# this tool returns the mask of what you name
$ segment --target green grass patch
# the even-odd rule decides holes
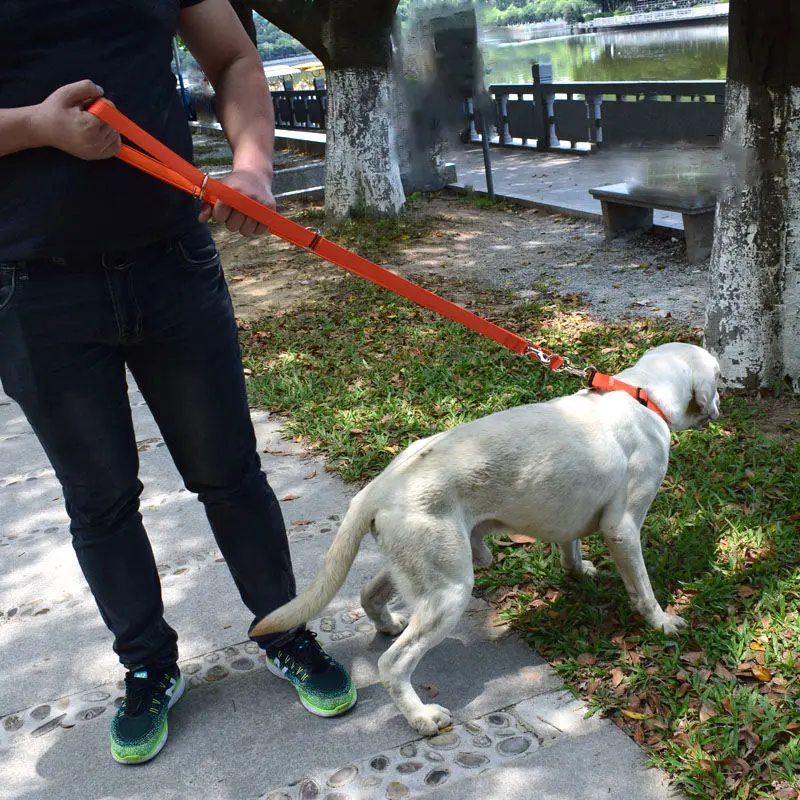
[[[323,208],[318,205],[305,206],[295,216],[296,221],[307,227],[320,230],[328,239],[356,252],[363,257],[379,262],[389,260],[405,246],[429,236],[440,226],[441,218],[435,215],[424,213],[425,200],[415,194],[408,198],[403,212],[395,217],[375,217],[365,214],[356,215],[342,222],[332,222],[326,219]]]
[[[477,575],[477,587],[552,664],[572,690],[627,731],[691,798],[791,797],[800,760],[800,613],[800,553],[798,533],[800,443],[797,400],[725,396],[721,420],[705,429],[674,434],[669,472],[642,529],[645,558],[657,598],[689,620],[690,628],[672,639],[649,629],[631,612],[623,584],[599,536],[588,537],[583,548],[600,570],[595,581],[565,579],[550,545],[494,541],[495,564]],[[359,279],[347,278],[299,309],[242,327],[241,336],[252,401],[286,416],[286,433],[327,455],[329,466],[348,480],[362,481],[378,475],[397,451],[419,438],[498,410],[576,391],[580,381],[541,366]],[[584,312],[577,298],[561,298],[545,291],[535,303],[520,303],[501,293],[443,280],[427,287],[573,360],[611,373],[629,365],[648,348],[675,339],[698,342],[697,332],[638,318],[614,324],[599,323]],[[384,254],[410,236],[428,229],[416,220],[401,220],[382,227],[360,220],[338,229],[339,241]],[[771,415],[777,402],[790,412],[777,428]]]

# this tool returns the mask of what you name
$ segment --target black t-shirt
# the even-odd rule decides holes
[[[135,122],[186,159],[192,158],[191,137],[171,69],[172,45],[180,9],[203,0],[0,0],[0,109],[36,105],[60,86],[88,78],[103,87],[106,97]],[[0,261],[6,261],[118,251],[150,244],[187,230],[197,213],[193,198],[117,160],[84,161],[52,148],[35,148],[0,157]]]

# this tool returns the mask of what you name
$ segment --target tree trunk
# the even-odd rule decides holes
[[[377,215],[397,215],[405,202],[394,138],[392,121],[391,84],[389,72],[381,68],[326,69],[328,94],[325,193],[326,214],[337,219],[345,218],[353,212]]]
[[[800,13],[795,0],[733,0],[729,13],[729,55],[723,150],[724,179],[717,212],[705,328],[706,345],[719,359],[725,384],[733,388],[771,387],[784,382],[800,393],[800,63],[794,51],[800,32]]]
[[[394,138],[391,97],[392,29],[398,0],[247,0],[248,6],[302,43],[321,60],[325,68],[328,97],[326,154],[326,215],[342,219],[352,212],[391,216],[398,214],[405,202]]]

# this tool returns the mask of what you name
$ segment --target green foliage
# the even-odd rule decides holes
[[[600,0],[486,0],[482,5],[482,23],[491,26],[505,26],[552,20],[564,20],[568,22],[581,22],[587,13],[599,11],[601,7]],[[401,0],[397,11],[401,20],[405,20],[421,7],[419,0]],[[464,5],[455,0],[450,3],[437,3],[437,5]]]
[[[259,54],[263,60],[267,60],[308,54],[308,50],[296,40],[257,14],[253,14],[256,28]]]

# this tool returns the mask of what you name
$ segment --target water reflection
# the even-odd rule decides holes
[[[531,62],[548,57],[553,64],[553,81],[709,80],[725,78],[727,61],[727,23],[710,24],[630,31],[626,30],[527,42],[502,41],[497,31],[484,43],[483,54],[487,70],[486,83],[529,83],[531,79]]]

